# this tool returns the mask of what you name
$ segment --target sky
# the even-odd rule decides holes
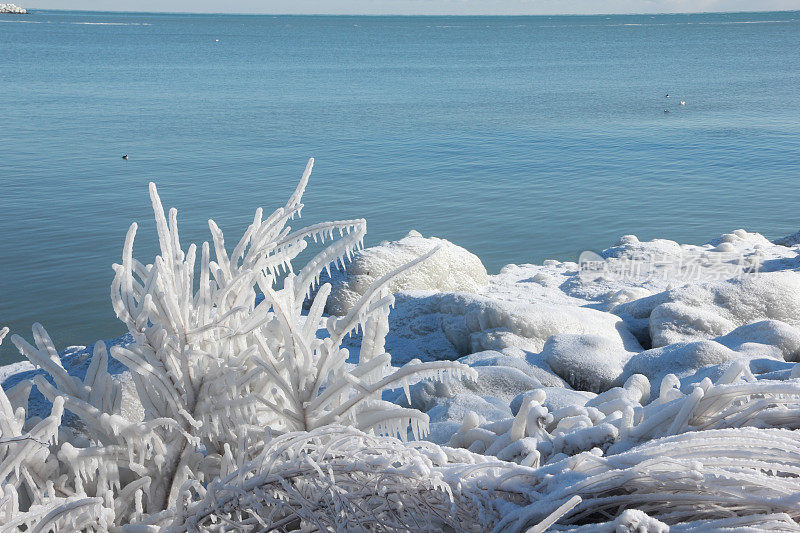
[[[58,9],[114,11],[244,13],[293,14],[400,14],[410,15],[431,14],[471,15],[482,14],[578,14],[607,13],[643,13],[800,10],[800,0],[223,0],[14,0],[17,4],[30,9]]]

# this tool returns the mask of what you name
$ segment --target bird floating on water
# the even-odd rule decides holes
[[[670,98],[670,95],[668,93],[664,96],[667,98]]]
[[[665,113],[670,113],[669,109],[665,109],[664,112]]]
[[[122,159],[127,160],[128,160],[128,155],[126,154],[125,153],[122,157]]]

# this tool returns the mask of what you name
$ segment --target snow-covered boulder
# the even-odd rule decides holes
[[[622,374],[624,365],[635,353],[627,351],[617,338],[593,334],[560,334],[550,337],[542,350],[542,354],[553,371],[575,389],[594,392],[602,392],[615,385]]]
[[[468,354],[486,350],[501,351],[506,348],[515,348],[536,353],[540,352],[549,338],[557,333],[594,334],[611,339],[616,345],[629,351],[637,351],[641,349],[638,342],[618,316],[588,308],[573,305],[533,303],[500,299],[487,295],[445,293],[431,295],[420,299],[425,303],[415,310],[411,305],[396,308],[397,315],[417,313],[417,321],[424,314],[438,315],[438,321],[445,336],[460,354]]]
[[[13,4],[0,4],[0,14],[27,14],[27,10]]]
[[[390,330],[392,334],[387,337],[386,348],[397,364],[414,358],[449,360],[480,352],[490,351],[530,358],[534,354],[540,354],[549,338],[558,334],[596,335],[606,340],[606,344],[619,354],[639,352],[642,347],[619,316],[587,307],[564,303],[526,302],[520,299],[505,299],[501,296],[484,290],[484,294],[454,293],[416,294],[400,293],[390,316]],[[542,383],[549,386],[561,381],[552,371],[545,360],[539,357],[535,363],[528,362],[546,370],[549,376]]]
[[[642,374],[648,378],[654,390],[659,390],[662,379],[668,374],[673,374],[681,378],[696,378],[694,379],[684,379],[687,385],[698,381],[707,375],[713,379],[717,378],[723,372],[717,366],[731,360],[741,358],[740,354],[717,342],[709,340],[698,340],[700,341],[676,343],[642,352],[629,360],[625,366],[623,378],[634,374]],[[707,373],[699,373],[703,369],[707,369]]]
[[[738,352],[759,357],[769,357],[777,359],[782,359],[788,362],[800,362],[800,329],[777,320],[764,320],[741,326],[727,334],[714,339],[719,343]]]
[[[407,236],[397,241],[385,242],[377,246],[364,249],[356,253],[343,272],[338,270],[331,273],[330,281],[332,288],[326,309],[330,314],[345,315],[368,288],[373,281],[428,252],[436,246],[440,246],[440,250],[424,262],[395,279],[388,288],[393,292],[417,290],[444,292],[474,292],[485,286],[488,281],[487,272],[480,259],[465,249],[445,240],[434,237],[426,238],[413,229]]]
[[[695,384],[707,377],[713,381],[719,378],[730,366],[738,361],[747,366],[753,374],[764,374],[778,372],[786,375],[800,356],[800,330],[780,321],[766,320],[740,326],[725,335],[710,339],[677,342],[643,351],[630,357],[625,364],[620,380],[635,374],[642,374],[650,380],[655,390],[659,390],[662,379],[670,373],[680,378],[687,392]]]
[[[527,352],[509,347],[501,352],[491,350],[474,353],[459,359],[458,361],[478,370],[483,367],[491,366],[517,370],[530,377],[539,384],[536,388],[542,387],[563,388],[566,384],[549,366],[542,354]],[[508,388],[502,389],[490,389],[490,393],[497,395],[508,396],[509,392]]]
[[[423,411],[427,411],[451,398],[461,395],[466,394],[499,400],[502,405],[508,406],[515,397],[525,392],[536,389],[541,388],[542,384],[535,378],[516,368],[502,365],[494,366],[474,366],[478,376],[476,380],[452,379],[441,382],[434,382],[424,381],[414,385],[411,389],[411,402],[409,406]],[[403,399],[398,400],[404,404]]]
[[[617,306],[613,311],[627,320],[629,327],[640,337],[647,335],[653,347],[666,346],[673,343],[712,338],[726,334],[743,325],[767,319],[781,321],[793,327],[800,327],[800,273],[791,271],[777,272],[763,272],[727,280],[693,284],[667,291]]]

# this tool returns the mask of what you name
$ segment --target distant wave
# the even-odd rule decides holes
[[[798,19],[786,19],[784,20],[774,20],[752,21],[719,21],[697,22],[682,22],[660,23],[630,23],[606,24],[603,26],[663,26],[686,25],[724,25],[747,24],[757,24],[780,23],[793,22]]]
[[[670,26],[693,25],[726,25],[749,24],[761,24],[784,23],[796,22],[800,19],[792,18],[793,19],[773,20],[743,21],[719,21],[697,22],[680,22],[658,23],[625,23],[603,24],[558,24],[538,25],[534,27],[553,28],[562,28],[566,26],[573,27],[615,27],[638,26]]]
[[[150,26],[153,24],[147,23],[133,23],[111,22],[56,22],[55,24],[89,25],[125,26]],[[49,21],[14,20],[0,19],[0,23],[13,23],[36,24],[53,24],[53,22]]]
[[[735,24],[763,24],[772,23],[793,22],[798,19],[786,19],[784,20],[774,20],[752,21],[737,21],[715,22],[709,22],[687,23],[687,24],[710,25],[716,24],[720,25]]]
[[[120,26],[150,26],[153,24],[147,23],[130,23],[108,22],[71,22],[68,24],[81,25],[97,25]]]

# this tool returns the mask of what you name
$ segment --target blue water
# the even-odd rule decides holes
[[[155,252],[146,183],[155,179],[166,204],[178,207],[185,243],[208,239],[207,218],[214,217],[233,242],[257,206],[278,207],[293,189],[308,156],[318,160],[303,211],[306,221],[363,216],[369,220],[368,244],[401,237],[411,228],[449,239],[477,253],[492,273],[508,262],[537,262],[549,257],[575,259],[581,250],[606,248],[624,233],[698,243],[740,227],[777,237],[800,230],[800,12],[645,16],[501,17],[297,17],[138,14],[41,11],[25,17],[0,15],[0,323],[30,337],[31,322],[42,321],[61,347],[117,336],[125,330],[112,314],[107,291],[129,222],[141,222],[136,256],[147,261]],[[0,362],[19,359],[8,341],[0,350]]]

